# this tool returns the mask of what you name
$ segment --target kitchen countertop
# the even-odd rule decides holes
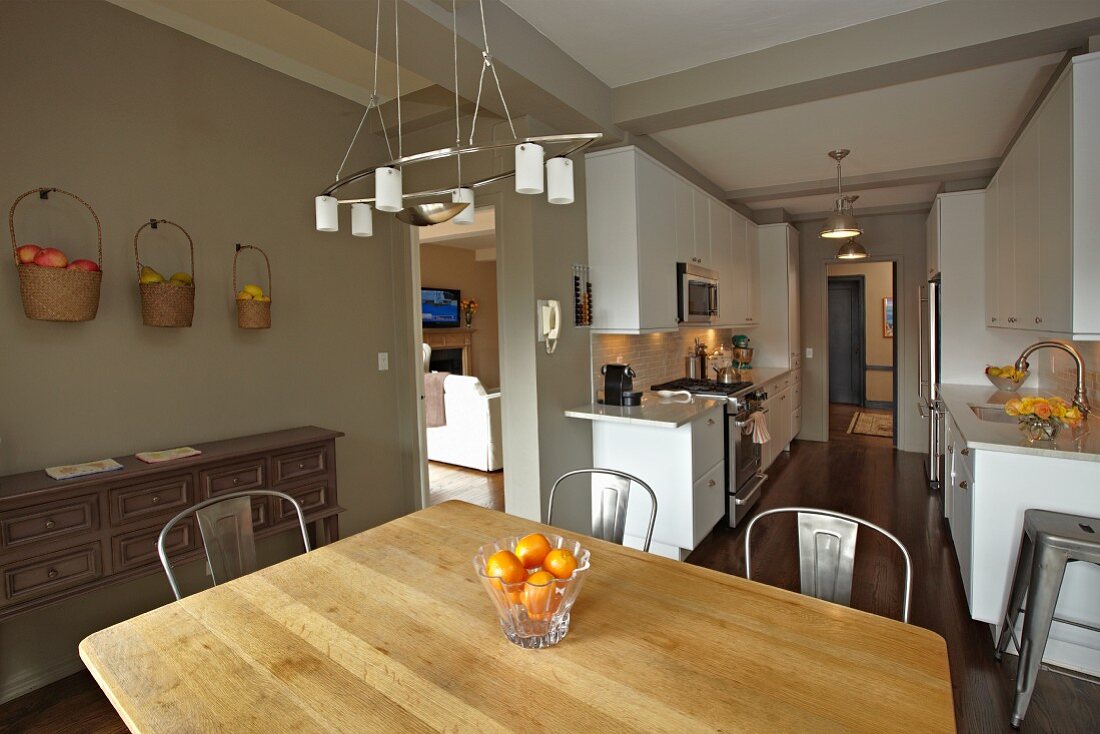
[[[1013,397],[1042,395],[1049,396],[1049,392],[1025,387],[1014,393],[999,391],[990,386],[939,384],[939,395],[971,449],[1100,462],[1100,416],[1087,420],[1083,429],[1061,428],[1055,441],[1030,443],[1015,424],[980,420],[969,407],[972,405],[1001,406]]]
[[[716,407],[723,405],[724,400],[695,397],[690,403],[682,397],[676,398],[662,398],[655,393],[646,393],[640,406],[618,406],[593,403],[565,411],[565,416],[588,420],[671,428],[678,428],[691,422],[701,414]]]
[[[749,369],[741,369],[742,379],[754,383],[751,387],[746,389],[744,393],[758,388],[770,381],[796,370],[791,368],[779,367],[766,367],[762,366]]]

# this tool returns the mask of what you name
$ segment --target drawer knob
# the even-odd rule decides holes
[[[45,529],[49,530],[50,529],[54,528],[56,524],[54,520],[48,518],[45,522]]]
[[[298,469],[304,469],[305,467],[305,466],[304,462],[300,462],[299,464],[298,462]]]
[[[707,425],[715,425],[715,420],[712,418],[708,418],[707,423]]]
[[[151,500],[152,505],[153,504],[159,504],[160,500],[160,499],[159,495],[154,495]]]
[[[964,456],[969,456],[970,452],[969,448],[963,448],[960,453]]]
[[[48,578],[52,579],[56,578],[59,574],[56,568],[48,568],[47,574]]]
[[[959,488],[964,490],[968,489],[968,482],[965,480],[961,480],[959,483]]]
[[[239,477],[234,477],[231,483],[235,486],[239,485],[240,481]]]
[[[709,487],[713,487],[716,486],[716,481],[713,479],[712,479],[708,481],[708,485]]]
[[[1041,324],[1043,321],[1041,317],[1035,317],[1035,323],[1037,324]]]

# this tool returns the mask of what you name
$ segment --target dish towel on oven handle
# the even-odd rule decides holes
[[[762,411],[754,411],[746,421],[742,430],[747,436],[751,433],[753,442],[757,444],[763,444],[771,440],[771,437],[767,427],[766,416]]]

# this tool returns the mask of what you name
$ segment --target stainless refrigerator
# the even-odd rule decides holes
[[[938,384],[940,380],[941,340],[941,278],[938,274],[920,289],[920,300],[918,312],[920,320],[918,409],[926,421],[929,438],[929,450],[926,468],[930,489],[941,489],[944,470],[944,453],[943,449],[944,429],[943,425],[944,419],[943,407],[938,397]]]

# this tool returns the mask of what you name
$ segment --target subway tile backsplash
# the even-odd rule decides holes
[[[1035,353],[1029,358],[1034,373],[1038,362],[1038,386],[1045,391],[1072,399],[1076,386],[1076,368],[1074,360],[1067,354],[1059,350],[1044,349]],[[1085,382],[1090,401],[1095,406],[1100,404],[1100,342],[1089,342],[1077,341],[1071,343],[1081,352],[1086,367]]]
[[[677,331],[638,335],[592,334],[593,400],[602,389],[603,381],[600,371],[602,365],[610,363],[630,364],[637,374],[634,383],[636,390],[648,391],[652,385],[683,377],[685,373],[685,360],[694,344],[695,339],[700,338],[711,350],[719,344],[730,346],[733,333],[731,329],[683,328]]]

